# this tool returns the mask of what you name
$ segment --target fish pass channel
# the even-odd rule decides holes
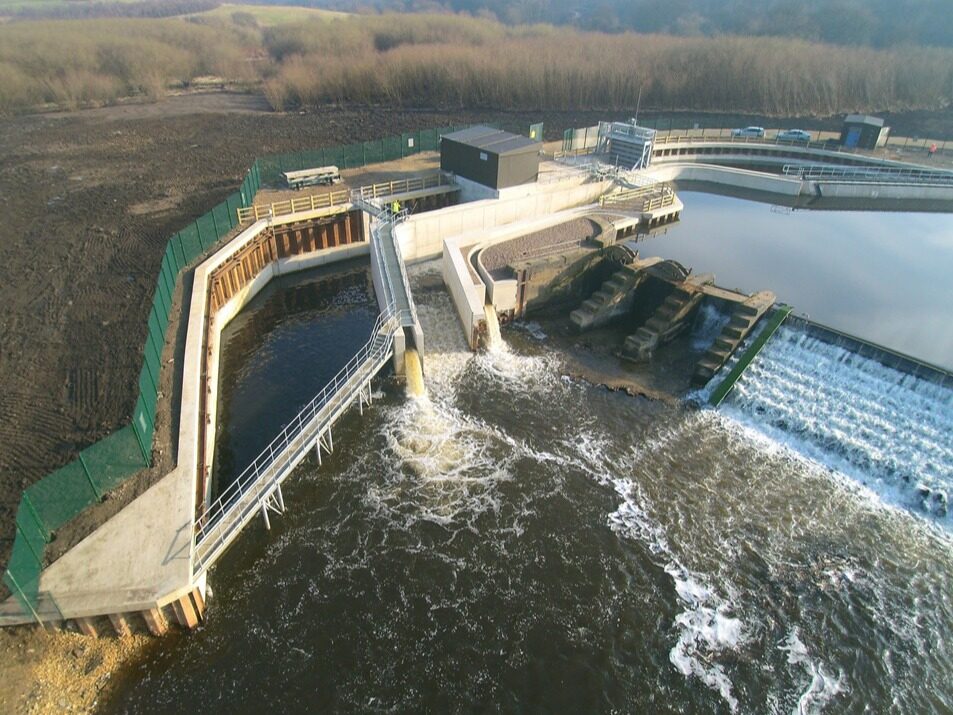
[[[900,509],[820,455],[808,460],[758,422],[741,389],[725,410],[690,410],[612,392],[564,376],[561,353],[536,325],[503,330],[503,343],[485,354],[470,354],[435,264],[410,270],[426,344],[427,396],[407,400],[400,386],[381,381],[373,410],[346,415],[336,426],[335,451],[321,466],[305,461],[284,489],[289,510],[265,529],[247,529],[211,574],[215,605],[200,630],[150,643],[140,660],[124,667],[106,711],[179,712],[201,701],[214,710],[481,712],[488,711],[746,713],[841,712],[949,712],[953,707],[951,650],[953,547],[949,533],[915,509]],[[241,390],[257,350],[229,364],[222,383]],[[277,314],[253,323],[264,336],[287,328]],[[748,391],[777,378],[753,374]],[[314,330],[301,312],[293,330]],[[325,283],[330,304],[341,287]],[[362,310],[352,299],[341,310]]]

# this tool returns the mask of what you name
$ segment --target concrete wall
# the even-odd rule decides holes
[[[451,237],[474,231],[487,230],[500,226],[552,214],[565,209],[595,202],[608,187],[609,182],[596,182],[584,184],[573,182],[560,182],[547,185],[539,184],[535,194],[507,199],[483,200],[416,215],[397,227],[396,234],[403,257],[409,262],[439,257],[443,254],[443,241]]]
[[[442,258],[442,271],[444,282],[449,291],[471,349],[475,349],[477,345],[479,323],[486,320],[484,308],[486,297],[485,286],[474,284],[466,262],[466,258],[461,251],[459,243],[449,242],[444,247]]]
[[[515,280],[494,281],[489,272],[478,263],[477,270],[483,282],[475,283],[469,268],[469,256],[483,248],[599,211],[598,205],[589,204],[552,214],[547,214],[515,223],[508,223],[488,230],[474,229],[448,238],[442,242],[442,263],[443,277],[456,308],[471,349],[476,349],[481,322],[486,320],[485,305],[489,301],[499,313],[515,309],[517,284]]]
[[[798,196],[802,191],[802,180],[773,175],[760,172],[736,168],[694,163],[667,163],[669,164],[654,165],[645,174],[664,182],[673,181],[698,181],[790,196]]]
[[[205,446],[206,464],[212,465],[214,456],[217,416],[219,375],[221,356],[221,335],[227,326],[253,298],[265,288],[270,281],[278,276],[311,269],[357,257],[369,255],[370,245],[366,241],[280,259],[268,265],[245,287],[219,308],[210,327],[207,348],[209,352],[208,378],[211,389],[206,407],[210,428],[205,431]],[[206,482],[206,500],[211,501],[211,479]]]

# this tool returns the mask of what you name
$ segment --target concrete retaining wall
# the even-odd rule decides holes
[[[669,163],[651,166],[645,173],[650,176],[664,182],[675,181],[696,181],[766,192],[789,196],[797,196],[802,193],[802,181],[798,179],[773,175],[745,169],[693,163]]]
[[[448,238],[475,231],[487,230],[510,223],[533,219],[558,212],[565,209],[595,202],[609,187],[609,182],[596,182],[584,184],[573,182],[568,186],[563,182],[548,184],[540,184],[533,195],[510,198],[482,200],[414,216],[396,228],[396,235],[404,259],[409,262],[440,257],[443,253],[443,242]]]

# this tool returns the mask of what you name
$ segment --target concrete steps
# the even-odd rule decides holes
[[[728,323],[696,365],[692,379],[693,384],[699,386],[705,385],[732,355],[739,345],[748,335],[766,311],[774,304],[775,295],[768,291],[762,291],[735,305]]]
[[[632,264],[624,266],[617,271],[595,292],[570,314],[570,320],[573,327],[580,332],[603,325],[628,310],[631,294],[646,277],[644,269],[660,259],[651,259],[645,262],[637,261]]]
[[[686,327],[686,319],[705,296],[701,289],[714,281],[713,274],[699,274],[688,278],[672,291],[646,322],[634,333],[626,338],[620,354],[623,358],[636,362],[649,360],[657,347],[672,339]]]
[[[685,319],[704,297],[700,291],[678,288],[669,295],[648,321],[633,334],[627,337],[621,352],[622,357],[632,361],[644,361],[649,360],[657,347],[671,339],[685,328]]]

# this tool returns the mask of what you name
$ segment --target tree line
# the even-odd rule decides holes
[[[905,45],[953,46],[953,11],[948,0],[760,0],[596,0],[592,2],[573,0],[254,0],[261,4],[293,4],[357,12],[465,12],[475,16],[492,16],[507,24],[544,23],[575,26],[583,29],[610,32],[628,31],[696,36],[738,35],[791,37],[838,44],[890,47]]]
[[[643,108],[746,112],[769,115],[816,114],[940,108],[949,104],[953,90],[953,49],[908,47],[888,48],[848,47],[788,38],[727,36],[687,37],[661,34],[605,33],[541,24],[509,26],[491,19],[443,14],[351,16],[345,19],[319,19],[262,29],[238,15],[144,20],[119,19],[23,22],[0,25],[0,111],[16,111],[46,103],[69,106],[108,102],[132,95],[159,97],[171,86],[185,86],[207,74],[260,89],[276,110],[336,103],[386,104],[397,106],[531,110],[594,109],[623,110],[634,108],[641,91]]]

